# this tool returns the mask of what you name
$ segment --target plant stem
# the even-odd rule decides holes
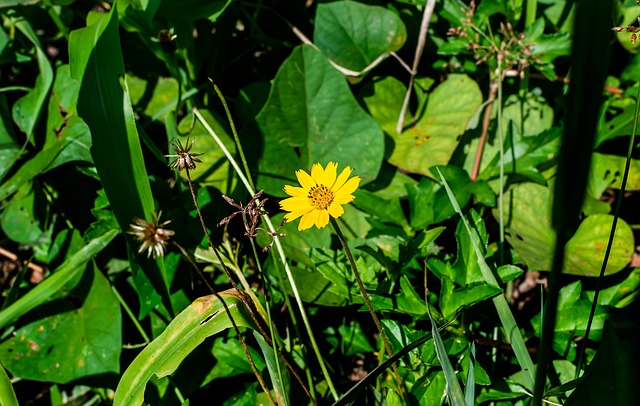
[[[361,294],[377,328],[389,358],[393,356],[393,352],[391,348],[386,335],[371,303],[371,301],[365,289],[351,252],[338,223],[333,217],[330,217],[330,221],[344,249],[355,277]],[[406,400],[405,389],[396,364],[394,363],[392,366],[398,385],[399,391]]]
[[[286,258],[280,239],[275,237],[275,245],[285,269],[286,274],[294,297],[307,332],[310,342],[318,361],[325,379],[335,401],[337,401],[339,397],[338,393],[333,384],[316,341],[307,316],[299,293],[297,287]],[[198,109],[194,107],[193,110],[194,114],[206,130],[216,142],[223,152],[247,190],[252,196],[256,193],[234,158],[229,151],[224,145],[221,140],[209,125],[200,113]],[[276,229],[270,219],[266,214],[263,218],[269,230],[275,233]]]
[[[139,332],[144,340],[144,345],[147,345],[150,341],[150,339],[131,310],[117,290],[114,285],[111,285],[112,290],[117,299]]]
[[[269,331],[271,335],[272,347],[275,353],[278,349],[276,343],[276,338],[274,332],[269,303],[267,296],[265,294],[265,303],[267,320]],[[266,293],[268,290],[262,267],[260,263],[254,240],[250,238],[251,245],[253,254],[255,259],[259,274],[262,278],[262,283]],[[280,365],[280,363],[276,357],[275,359],[276,367],[280,382],[284,382]],[[288,405],[288,401],[286,395],[283,390],[281,394],[285,404]],[[277,389],[277,387],[274,383],[274,389]]]
[[[206,285],[209,290],[222,304],[227,314],[238,339],[244,351],[251,368],[259,383],[266,395],[271,405],[277,405],[263,379],[256,367],[245,341],[224,299],[215,291],[213,287],[197,265],[183,247],[174,241],[172,241],[173,245],[177,247]],[[199,208],[198,209],[198,213],[200,213]]]

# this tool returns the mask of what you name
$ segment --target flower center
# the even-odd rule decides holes
[[[319,210],[326,210],[327,208],[332,202],[334,198],[334,195],[332,191],[324,185],[318,185],[310,188],[308,195],[308,198],[312,206]]]

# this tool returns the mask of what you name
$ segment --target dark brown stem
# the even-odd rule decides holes
[[[360,291],[379,333],[384,345],[387,354],[390,358],[394,355],[389,343],[386,335],[371,303],[371,301],[365,289],[351,252],[348,246],[345,238],[337,222],[334,218],[330,217],[331,223],[339,239],[346,254],[355,277]],[[402,398],[406,399],[405,389],[396,363],[392,363],[392,368],[396,379],[398,383],[398,388]]]
[[[289,370],[302,387],[314,406],[317,404],[302,381],[300,377],[286,358],[279,348],[275,347],[272,341],[262,325],[262,321],[257,318],[256,313],[253,309],[252,303],[245,298],[246,292],[241,291],[233,279],[229,270],[226,266],[218,250],[215,246],[206,227],[199,205],[196,198],[192,182],[190,176],[189,169],[185,167],[189,189],[204,232],[207,238],[208,242],[221,266],[226,274],[230,282],[245,306],[252,319],[269,346],[276,348],[279,355],[283,360]],[[265,390],[270,400],[272,400],[269,392]],[[207,286],[212,290],[209,284],[205,279]],[[200,273],[201,277],[205,277]]]
[[[480,137],[478,146],[474,160],[473,167],[470,176],[471,181],[476,181],[479,173],[484,149],[486,142],[492,111],[498,88],[498,79],[491,81],[490,89],[490,93],[483,120],[482,132]]]
[[[256,367],[248,348],[234,319],[229,308],[224,300],[214,289],[197,265],[190,256],[184,249],[184,248],[174,241],[172,241],[174,246],[176,246],[196,271],[197,273],[205,283],[211,292],[222,304],[230,320],[237,337],[240,342],[253,372],[259,382],[271,405],[277,405],[263,379]]]

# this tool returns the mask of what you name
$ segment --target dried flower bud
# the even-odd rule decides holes
[[[175,140],[171,143],[176,154],[172,155],[165,155],[166,158],[176,158],[170,165],[171,169],[175,169],[178,168],[180,172],[185,169],[195,169],[196,167],[195,162],[201,163],[202,161],[196,157],[204,154],[200,153],[190,153],[190,151],[193,146],[195,139],[190,142],[188,137],[186,143],[187,147],[186,148],[181,144],[180,140]]]

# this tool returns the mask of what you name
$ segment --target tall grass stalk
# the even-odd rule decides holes
[[[523,371],[525,379],[530,387],[534,387],[534,366],[521,333],[504,295],[501,294],[496,296],[492,299],[503,328],[507,338],[511,344],[518,363]],[[486,282],[494,286],[499,286],[497,281],[485,259],[480,248],[478,237],[472,230],[468,220],[464,215],[457,201],[446,180],[438,168],[436,168],[447,194],[454,209],[460,216],[470,238],[477,258],[477,263]]]
[[[350,249],[338,223],[333,217],[330,217],[330,222],[336,233],[346,254],[353,273],[355,277],[362,297],[377,328],[388,356],[392,357],[393,353],[387,337],[377,316],[365,288],[354,260]],[[393,363],[392,366],[393,372],[397,381],[397,386],[402,397],[407,401],[406,393],[402,379],[400,376],[397,364]]]
[[[640,85],[639,83],[636,98],[636,107],[633,130],[629,142],[627,154],[623,176],[619,194],[615,210],[609,238],[602,265],[596,284],[593,301],[590,312],[585,332],[584,340],[579,352],[577,368],[576,369],[575,378],[578,378],[581,370],[585,350],[598,302],[601,281],[604,276],[614,240],[616,228],[628,179],[630,168],[632,154],[635,143],[635,137],[637,133],[637,128],[640,111]]]
[[[319,348],[316,341],[297,287],[290,268],[282,245],[279,238],[275,237],[274,244],[284,266],[287,277],[304,325],[309,337],[310,343],[320,366],[324,377],[334,400],[338,400],[339,396],[331,379]],[[224,145],[213,129],[209,125],[200,113],[198,109],[194,107],[193,112],[198,120],[209,134],[215,141],[223,152],[235,171],[248,192],[253,196],[256,192],[231,153]],[[276,229],[271,221],[269,216],[265,215],[263,218],[268,228],[271,232],[275,233]]]
[[[538,351],[538,364],[532,406],[541,406],[546,383],[547,371],[552,361],[553,343],[561,276],[564,260],[564,250],[566,243],[577,228],[586,188],[602,98],[602,91],[608,70],[611,30],[612,0],[584,0],[576,4],[576,10],[572,52],[572,74],[568,98],[568,109],[564,132],[560,149],[557,176],[554,192],[552,224],[557,234],[551,270],[548,280],[548,292],[543,315],[541,338]]]

